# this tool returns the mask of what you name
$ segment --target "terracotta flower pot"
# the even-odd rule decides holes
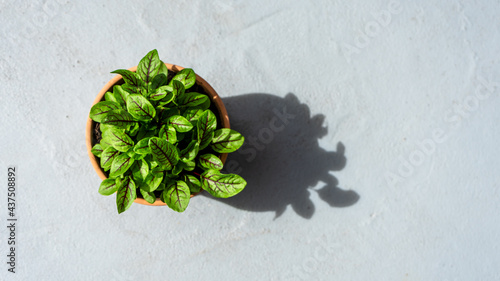
[[[225,107],[221,99],[216,92],[203,78],[196,74],[196,84],[202,88],[209,97],[214,108],[215,106],[217,118],[219,128],[230,128],[229,118]],[[100,163],[98,159],[91,151],[92,147],[96,144],[96,140],[94,130],[96,123],[92,119],[88,118],[86,128],[86,144],[88,153],[91,163],[98,175],[103,180],[108,178],[104,170],[100,167]],[[93,103],[92,106],[97,103],[103,100],[106,92],[111,91],[114,85],[123,83],[122,75],[117,75],[109,81],[101,90],[98,94]],[[142,198],[136,198],[134,202],[145,205],[158,206],[167,205],[158,198],[157,197],[155,203],[151,204],[147,202]],[[165,63],[169,71],[177,72],[185,68],[183,67]],[[218,156],[224,164],[227,157],[227,152]],[[137,67],[133,67],[128,70],[135,72]],[[192,197],[197,194],[192,194],[191,197]]]

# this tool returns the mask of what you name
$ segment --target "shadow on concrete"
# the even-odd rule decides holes
[[[339,189],[338,180],[329,172],[342,170],[346,166],[345,147],[340,141],[337,145],[337,151],[327,151],[319,146],[318,139],[327,134],[327,128],[323,127],[324,115],[311,116],[308,106],[301,103],[294,94],[289,94],[284,98],[268,94],[247,94],[223,99],[229,114],[232,128],[243,134],[246,139],[241,149],[229,155],[223,173],[237,173],[246,179],[248,184],[242,192],[234,197],[226,199],[214,199],[237,208],[255,212],[274,211],[277,218],[284,212],[289,204],[298,215],[304,218],[311,218],[316,208],[310,198],[310,191],[317,192],[320,198],[333,207],[348,207],[358,202],[359,196],[355,191]],[[309,187],[314,187],[321,181],[325,186],[314,190]],[[201,193],[212,198],[205,193]]]

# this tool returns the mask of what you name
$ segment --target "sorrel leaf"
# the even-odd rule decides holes
[[[110,146],[111,147],[106,148],[101,155],[100,164],[100,165],[105,171],[110,169],[111,166],[114,160],[120,153],[119,151],[118,151],[114,148]]]
[[[126,111],[122,109],[118,109],[120,110],[115,110],[108,113],[105,118],[101,121],[101,124],[111,125],[116,127],[119,128],[126,129],[130,126],[136,123],[131,115]]]
[[[244,142],[244,137],[239,133],[233,130],[226,128],[222,128],[214,132],[214,136],[211,143],[211,148],[215,151],[221,153],[228,153],[233,152],[240,148]]]
[[[90,111],[89,117],[96,122],[102,123],[103,119],[108,115],[108,113],[121,108],[120,104],[116,102],[112,101],[102,101],[97,103],[93,106],[92,107]]]
[[[144,82],[140,79],[139,75],[135,72],[130,71],[130,70],[123,69],[120,69],[113,71],[110,73],[115,73],[121,75],[126,84],[136,88],[139,88],[144,86]]]
[[[216,170],[206,170],[201,176],[202,184],[202,188],[208,192],[213,196],[219,198],[226,198],[231,197],[241,192],[246,185],[246,181],[238,175],[234,174],[222,174]]]
[[[110,172],[110,177],[115,177],[119,176],[123,174],[131,167],[135,160],[126,154],[124,153],[119,155],[113,160],[113,161]]]
[[[132,139],[126,134],[122,131],[118,129],[114,128],[113,128],[106,130],[103,134],[103,139],[104,139],[109,143],[117,150],[122,152],[126,152],[127,151],[134,146],[134,143]]]
[[[178,106],[181,107],[192,107],[205,103],[205,102],[210,99],[206,95],[194,92],[189,92],[191,93],[186,93],[180,97],[176,97],[176,101]]]
[[[142,121],[147,121],[151,120],[155,117],[156,111],[150,101],[141,95],[136,94],[132,94],[127,97],[127,111],[136,119]]]
[[[184,85],[185,89],[189,89],[190,88],[195,84],[196,80],[196,76],[193,70],[189,68],[185,68],[177,73],[172,79],[172,80],[169,85],[173,85],[173,81],[178,81],[182,83]]]
[[[158,53],[156,49],[150,51],[146,56],[142,58],[137,67],[137,72],[139,76],[146,84],[151,82],[153,79],[158,73],[160,69],[160,67],[162,63],[160,59],[159,58]]]
[[[159,162],[166,170],[172,169],[179,160],[178,152],[176,147],[171,144],[167,141],[160,138],[154,137],[149,140],[149,147],[151,148],[152,154],[155,160]]]
[[[136,187],[135,183],[130,176],[127,176],[121,183],[118,189],[117,195],[116,197],[116,201],[118,213],[121,213],[127,210],[132,204],[135,199],[136,195]]]
[[[199,117],[197,123],[198,141],[200,144],[200,150],[201,150],[208,146],[212,140],[214,132],[215,129],[217,125],[217,121],[215,115],[209,110],[205,110],[203,114]]]
[[[221,160],[216,156],[212,154],[204,154],[199,157],[199,163],[202,168],[209,169],[220,170],[223,168],[223,164]]]
[[[171,117],[170,116],[169,122],[175,129],[176,131],[181,132],[186,132],[190,131],[193,127],[193,125],[184,117],[180,115],[175,115]]]
[[[179,212],[183,212],[187,207],[189,203],[190,199],[190,189],[184,181],[172,181],[161,194],[163,200],[169,207],[175,211]]]
[[[149,147],[149,137],[142,139],[134,146],[134,152],[138,153],[139,154],[147,154],[151,153],[151,149]]]
[[[117,182],[115,178],[109,178],[104,180],[103,180],[100,185],[98,192],[103,195],[108,196],[114,193],[118,190],[118,187]]]
[[[194,193],[200,192],[201,188],[201,184],[198,178],[192,175],[189,175],[189,174],[185,176],[185,181],[188,186],[192,195]]]
[[[148,192],[141,188],[139,190],[141,194],[145,201],[151,204],[153,204],[155,202],[156,198],[153,192]]]

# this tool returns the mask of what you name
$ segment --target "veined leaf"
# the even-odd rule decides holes
[[[151,149],[149,147],[149,137],[146,137],[137,142],[137,143],[134,147],[134,151],[139,154],[147,154],[151,153]]]
[[[131,167],[135,160],[126,154],[122,153],[115,158],[111,166],[110,177],[115,177],[119,176],[123,174]]]
[[[223,168],[223,164],[221,160],[216,156],[212,154],[204,154],[199,157],[199,162],[200,166],[206,169],[209,169],[220,170]]]
[[[149,173],[149,166],[147,162],[143,159],[139,160],[141,161],[135,161],[134,165],[132,167],[132,172],[134,180],[143,182]]]
[[[104,98],[105,96],[105,101],[107,101],[114,102],[119,104],[119,103],[116,98],[114,93],[109,91],[105,93]]]
[[[191,93],[186,93],[180,97],[176,97],[176,101],[178,106],[183,107],[193,107],[204,103],[209,100],[208,96],[207,95],[195,92],[189,92]]]
[[[244,142],[244,138],[239,132],[226,128],[222,128],[214,132],[214,136],[212,140],[211,147],[214,151],[221,153],[228,153],[233,152],[240,148]]]
[[[120,69],[110,72],[113,73],[120,74],[124,80],[126,84],[128,84],[136,88],[139,88],[144,86],[144,82],[142,81],[137,73],[124,69]]]
[[[153,192],[148,192],[140,188],[139,190],[141,194],[145,201],[151,204],[153,204],[156,200],[156,198]]]
[[[177,73],[172,79],[170,83],[172,86],[173,82],[171,82],[176,80],[180,82],[184,85],[185,89],[189,89],[190,88],[195,84],[196,80],[196,76],[193,70],[189,68],[185,68]]]
[[[171,117],[170,116],[169,123],[179,132],[186,132],[190,131],[193,127],[193,125],[187,119],[180,115],[175,115]]]
[[[122,131],[118,129],[114,128],[109,129],[104,132],[103,136],[103,140],[104,139],[108,142],[117,150],[122,152],[126,152],[127,151],[134,146],[134,143],[130,137]]]
[[[124,85],[121,85],[123,90],[128,93],[131,94],[141,94],[142,96],[143,91],[143,87],[137,87],[132,85],[126,84],[122,84]]]
[[[188,109],[181,115],[184,117],[190,122],[194,125],[196,125],[196,122],[201,115],[203,114],[203,110],[197,108],[195,109]]]
[[[183,212],[187,207],[189,203],[190,197],[190,191],[188,185],[183,181],[174,181],[169,183],[169,184],[166,188],[161,194],[163,201],[172,209],[178,212]]]
[[[235,195],[242,191],[246,185],[246,181],[238,175],[234,174],[222,174],[216,170],[206,170],[201,176],[201,187],[208,192],[213,196],[219,198],[227,198]]]
[[[152,81],[154,77],[159,73],[160,67],[162,63],[160,59],[159,58],[158,53],[156,49],[155,49],[151,51],[146,55],[146,56],[142,58],[137,67],[137,72],[139,76],[146,84]]]
[[[100,165],[105,171],[109,170],[114,160],[120,153],[120,152],[115,149],[115,148],[111,146],[107,148],[106,148],[101,155],[100,164]]]
[[[149,147],[151,148],[152,154],[155,160],[159,162],[166,170],[172,169],[179,160],[178,152],[176,147],[171,144],[167,141],[156,137],[152,137],[149,142]]]
[[[113,88],[114,97],[115,97],[117,102],[125,108],[126,108],[126,100],[129,94],[128,92],[123,89],[121,85],[115,85]]]
[[[168,93],[164,86],[155,90],[150,96],[150,100],[160,100],[166,97]],[[171,94],[172,99],[173,98],[173,94]]]
[[[102,153],[104,150],[101,144],[99,143],[97,144],[95,144],[91,150],[92,153],[97,157],[101,157]]]
[[[96,122],[97,122],[101,123],[103,120],[108,114],[109,113],[113,111],[121,108],[120,104],[117,103],[113,101],[101,101],[92,106],[91,110],[90,111],[89,117]]]
[[[201,150],[208,146],[212,140],[214,133],[214,131],[217,125],[217,121],[215,115],[209,110],[205,110],[203,114],[198,118],[197,124],[198,140],[200,144],[200,150]]]
[[[148,192],[152,192],[156,190],[162,181],[163,179],[163,173],[164,172],[153,169],[150,173],[148,173],[144,180],[142,186],[141,184],[141,189],[143,189]]]
[[[141,95],[136,94],[132,94],[127,97],[127,111],[134,117],[139,120],[144,121],[148,121],[154,119],[156,112],[151,102]]]
[[[135,124],[136,121],[134,121],[132,116],[126,111],[122,109],[118,109],[120,110],[115,110],[108,113],[102,121],[101,124],[110,125],[114,126],[118,128],[126,129],[131,125]]]
[[[199,151],[199,143],[195,140],[194,140],[189,143],[189,144],[185,149],[181,150],[180,154],[179,155],[180,159],[184,162],[188,162],[194,159],[198,153]]]
[[[201,188],[201,184],[197,177],[196,177],[192,175],[186,175],[185,177],[185,181],[189,188],[191,194],[195,193],[200,192]]]
[[[103,195],[108,196],[114,193],[118,190],[118,187],[117,182],[115,178],[109,178],[104,180],[103,180],[100,185],[98,192]]]
[[[181,161],[179,161],[173,168],[171,172],[171,174],[176,176],[178,175],[183,171],[184,167],[184,163]]]
[[[174,144],[177,142],[177,138],[176,131],[173,126],[165,125],[163,125],[160,130],[159,135],[159,137],[168,141],[169,143]]]
[[[191,161],[183,162],[182,161],[184,170],[188,171],[192,171],[194,170],[196,166],[196,162],[193,160]]]
[[[121,213],[127,210],[132,204],[135,199],[136,195],[136,185],[132,178],[130,176],[126,176],[119,186],[116,198],[117,207],[118,213]]]
[[[168,80],[167,75],[166,75],[163,73],[159,73],[153,78],[152,83],[150,88],[151,90],[155,90],[163,86],[168,85]],[[161,70],[162,67],[160,66],[159,70]]]
[[[181,97],[185,92],[185,87],[183,83],[179,81],[173,79],[171,82],[172,91],[175,97]]]

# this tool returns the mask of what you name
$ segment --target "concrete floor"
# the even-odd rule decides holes
[[[388,0],[364,1],[257,1],[228,0],[206,1],[84,1],[42,0],[38,1],[0,1],[0,113],[0,165],[4,189],[0,193],[0,269],[1,280],[499,280],[500,246],[499,195],[500,79],[500,3],[496,1],[406,1]],[[114,197],[104,197],[97,192],[100,182],[89,161],[85,146],[85,125],[92,101],[116,69],[132,67],[150,50],[156,48],[164,61],[192,68],[215,88],[227,106],[233,127],[247,137],[243,152],[230,155],[226,169],[236,170],[249,181],[246,190],[233,199],[216,200],[206,195],[194,197],[186,213],[178,214],[167,208],[133,205],[127,212],[117,215]],[[16,166],[16,274],[8,273],[7,168]]]

